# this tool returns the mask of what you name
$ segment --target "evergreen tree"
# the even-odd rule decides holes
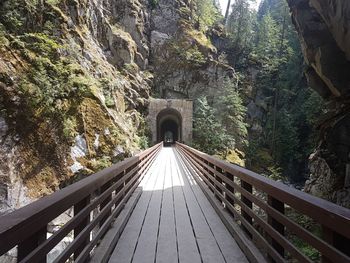
[[[309,89],[303,75],[303,58],[298,38],[291,20],[285,0],[262,0],[258,13],[250,8],[251,0],[232,0],[231,13],[227,16],[226,25],[227,32],[230,38],[230,45],[227,49],[227,57],[244,81],[236,83],[228,79],[218,90],[214,97],[209,99],[204,97],[196,101],[196,108],[194,116],[194,143],[196,147],[210,154],[217,154],[224,156],[227,151],[237,148],[241,150],[245,149],[248,163],[256,167],[256,161],[260,159],[261,165],[265,169],[258,171],[280,179],[280,174],[292,181],[301,181],[306,173],[307,158],[316,143],[315,126],[322,109],[322,102],[318,95]],[[259,93],[259,100],[263,100],[263,107],[266,111],[265,116],[261,119],[262,131],[258,137],[251,136],[247,139],[247,126],[245,122],[246,110],[242,98],[243,93],[249,96],[248,101]],[[202,29],[212,25],[214,16],[208,14],[212,12],[213,2],[209,0],[197,0],[197,14]],[[253,94],[245,90],[253,86]],[[257,75],[252,78],[252,71],[257,71]]]
[[[193,130],[194,134],[193,141],[194,147],[207,153],[211,155],[217,154],[226,150],[226,148],[234,144],[234,139],[228,135],[226,130],[215,115],[215,110],[209,105],[206,97],[203,97],[196,100],[194,115],[194,128]]]
[[[241,96],[236,83],[229,79],[226,79],[222,88],[218,92],[218,96],[215,97],[214,102],[214,107],[218,118],[227,132],[229,134],[233,137],[236,144],[235,146],[241,149],[247,145],[247,125],[245,121],[246,113],[246,108],[243,104]]]
[[[196,15],[197,21],[196,21],[198,26],[201,30],[205,31],[215,23],[222,17],[220,13],[219,6],[216,5],[215,1],[211,0],[195,0],[196,6]]]
[[[203,97],[197,100],[195,105],[194,120],[194,143],[196,147],[210,154],[219,154],[225,158],[229,150],[233,150],[237,148],[242,150],[247,144],[247,124],[245,123],[246,109],[240,96],[237,85],[231,79],[226,79],[223,86],[218,89],[216,96],[212,99],[209,105],[207,98]]]
[[[298,38],[291,20],[285,0],[263,0],[258,11],[255,43],[250,58],[258,70],[258,75],[254,85],[256,90],[260,90],[268,105],[265,125],[263,122],[263,135],[259,140],[258,145],[250,141],[257,149],[267,147],[276,168],[281,167],[281,172],[292,181],[301,180],[306,172],[305,167],[310,150],[315,146],[315,139],[314,124],[306,120],[311,117],[314,121],[316,111],[320,115],[321,103],[309,89],[303,76],[303,58]],[[314,113],[308,105],[313,104]],[[252,150],[249,154],[255,154]]]
[[[255,0],[234,0],[231,7],[231,12],[227,20],[226,25],[227,31],[231,40],[232,49],[234,54],[233,55],[233,66],[236,66],[236,64],[242,57],[247,56],[247,54],[250,50],[252,46],[253,35],[253,30],[255,22],[255,11],[250,8],[250,4]]]

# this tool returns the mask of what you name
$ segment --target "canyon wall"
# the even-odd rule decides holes
[[[320,94],[327,103],[327,115],[320,121],[318,129],[322,132],[319,145],[315,152],[310,157],[310,167],[311,175],[306,187],[306,191],[350,208],[350,73],[350,24],[349,20],[350,14],[350,2],[339,0],[288,0],[294,23],[298,32],[307,66],[306,75],[310,86]]]

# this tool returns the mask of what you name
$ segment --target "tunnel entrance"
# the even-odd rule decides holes
[[[150,103],[148,109],[148,114],[147,118],[149,125],[152,137],[152,145],[165,140],[165,138],[169,138],[170,141],[177,141],[189,144],[192,142],[193,111],[193,100],[175,99],[159,99],[151,98]]]
[[[160,111],[157,117],[157,141],[159,142],[164,141],[165,145],[170,145],[174,143],[176,141],[182,141],[182,133],[181,135],[182,127],[182,118],[180,113],[176,110],[171,108],[168,108],[161,111]]]

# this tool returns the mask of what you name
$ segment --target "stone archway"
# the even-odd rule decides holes
[[[172,108],[166,108],[168,109],[164,109],[158,113],[157,118],[157,142],[166,141],[164,140],[168,139],[172,142],[178,141],[182,141],[182,117],[180,113],[176,110]]]
[[[169,138],[171,136],[173,141],[178,141],[183,142],[188,144],[191,143],[192,139],[193,104],[192,100],[170,99],[150,99],[148,120],[151,132],[152,132],[152,143],[154,144],[164,140],[167,132]]]

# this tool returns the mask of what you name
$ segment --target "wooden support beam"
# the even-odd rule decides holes
[[[250,193],[252,193],[252,185],[248,183],[243,180],[241,180],[241,187]],[[252,202],[241,193],[241,198],[242,202],[250,208],[252,209],[253,205]],[[244,219],[250,224],[252,224],[252,217],[241,208],[241,213]],[[248,229],[243,226],[242,226],[245,231],[250,238],[252,238],[252,234],[250,233]]]
[[[18,244],[18,253],[17,258],[18,262],[19,262],[24,259],[27,255],[45,241],[47,236],[47,224],[46,226],[42,228],[31,236]],[[41,259],[37,260],[38,263],[42,263],[46,262],[46,255],[45,257],[41,257]]]
[[[74,238],[78,238],[77,237],[90,222],[90,213],[89,215],[82,219],[81,223],[75,228],[74,229]],[[76,204],[74,206],[74,217],[90,203],[90,195],[89,195]],[[87,244],[89,243],[90,239],[90,235],[88,235],[88,236],[80,246],[75,250],[74,255],[74,259],[77,259],[80,254],[84,249]]]
[[[276,210],[282,214],[286,213],[285,212],[284,203],[278,200],[270,195],[268,195],[268,205],[269,205]],[[277,221],[269,212],[268,215],[268,224],[269,224],[279,233],[283,236],[285,235],[285,226]],[[269,241],[273,248],[283,257],[284,257],[284,250],[283,246],[278,243],[273,237],[270,237],[270,241]],[[269,257],[270,261],[275,262],[275,260],[269,254]]]

